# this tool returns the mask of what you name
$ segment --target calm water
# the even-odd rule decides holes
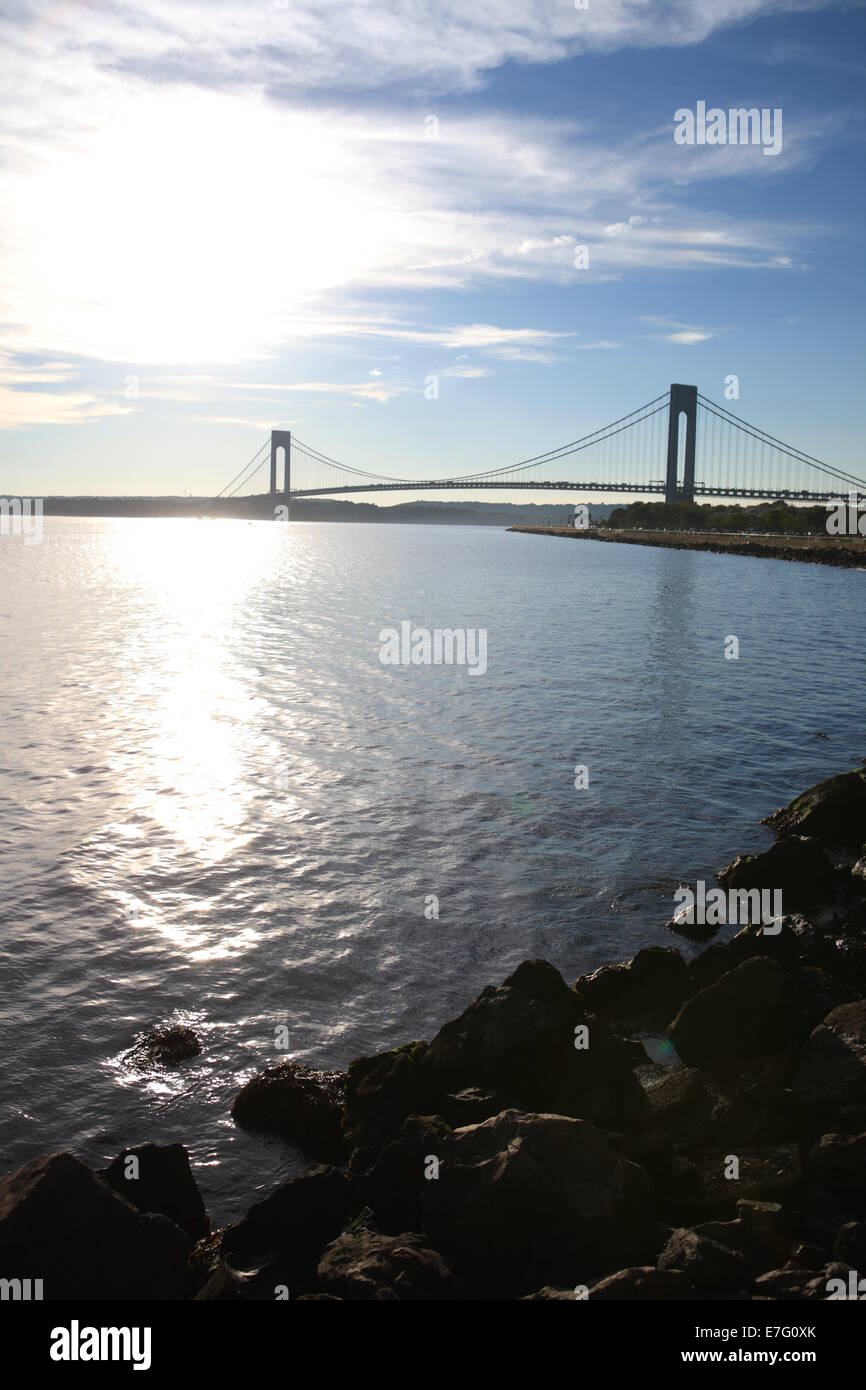
[[[672,937],[663,930],[676,884],[708,876],[737,852],[769,843],[757,820],[807,784],[864,757],[865,575],[780,562],[529,537],[481,528],[47,519],[43,545],[0,538],[0,851],[2,858],[0,1157],[4,1169],[58,1147],[98,1162],[137,1141],[186,1142],[214,1218],[226,1220],[303,1162],[289,1147],[236,1132],[227,1111],[242,1078],[274,1059],[275,1028],[288,1027],[291,1056],[311,1064],[343,1065],[357,1055],[426,1035],[530,954],[551,959],[569,978]],[[379,631],[407,619],[419,626],[487,629],[488,672],[379,664]],[[203,1040],[203,1056],[175,1072],[141,1076],[125,1058],[138,1030],[176,1018],[193,1024]],[[740,638],[740,661],[723,659],[727,635]],[[574,789],[575,764],[589,766],[590,788]],[[424,918],[429,894],[439,897],[439,921]]]

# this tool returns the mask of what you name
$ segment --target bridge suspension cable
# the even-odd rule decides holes
[[[217,495],[218,499],[225,495],[234,496],[241,486],[253,476],[265,463],[267,459],[263,458],[254,468],[255,461],[269,449],[270,440],[266,440],[253,457]],[[242,480],[233,491],[229,492],[238,479]],[[241,477],[252,468],[254,469],[246,478]]]
[[[698,391],[698,401],[705,410],[727,424],[798,463],[805,465],[835,479],[866,489],[866,481],[841,469],[831,467],[803,451],[784,443],[760,428],[752,425],[736,416],[718,403],[710,400]]]

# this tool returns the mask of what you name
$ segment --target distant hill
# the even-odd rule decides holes
[[[291,522],[356,522],[507,526],[519,523],[545,525],[569,523],[574,514],[574,503],[507,503],[501,502],[416,500],[389,506],[322,497],[296,500],[291,503]],[[45,497],[43,504],[44,514],[113,517],[230,517],[242,519],[268,519],[274,516],[275,500],[266,494],[257,496],[223,499],[164,497]],[[613,510],[612,505],[589,504],[591,521],[605,520]]]

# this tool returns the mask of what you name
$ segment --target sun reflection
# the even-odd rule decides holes
[[[232,651],[228,644],[233,611],[269,573],[282,540],[281,528],[258,523],[170,520],[159,522],[150,520],[113,529],[113,558],[132,600],[136,619],[128,630],[125,655],[132,702],[139,713],[141,738],[128,786],[134,813],[161,828],[164,833],[206,863],[220,862],[236,843],[253,792],[244,779],[244,749],[255,710],[243,651]]]

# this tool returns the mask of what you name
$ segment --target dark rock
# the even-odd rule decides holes
[[[767,818],[764,823],[773,829],[788,834],[812,835],[825,843],[861,845],[866,837],[866,775],[861,769],[855,769],[819,783]]]
[[[524,1293],[547,1283],[570,1286],[624,1265],[649,1262],[655,1252],[652,1185],[643,1171],[614,1152],[590,1123],[558,1115],[528,1114],[510,1110],[482,1123],[452,1132],[442,1143],[440,1178],[426,1184],[422,1199],[425,1228],[438,1248],[487,1292]]]
[[[548,1285],[531,1294],[523,1295],[521,1301],[574,1301],[578,1295],[573,1289],[562,1289]]]
[[[707,1222],[694,1227],[695,1234],[724,1246],[742,1256],[751,1275],[755,1275],[787,1261],[790,1253],[790,1244],[788,1240],[768,1226],[749,1222],[739,1218],[732,1221]]]
[[[841,980],[824,970],[811,966],[793,970],[789,974],[788,1010],[790,1036],[798,1042],[805,1042],[814,1028],[818,1026],[832,1011],[841,1005],[857,1002],[857,993]]]
[[[60,1153],[38,1159],[0,1179],[0,1268],[6,1278],[42,1278],[46,1300],[86,1300],[175,1299],[184,1296],[190,1240],[185,1233],[163,1215],[143,1215],[111,1189],[106,1182],[70,1154]]]
[[[326,1248],[319,1263],[318,1278],[323,1289],[344,1299],[368,1301],[403,1301],[448,1299],[454,1297],[454,1279],[448,1266],[439,1254],[418,1234],[383,1235],[364,1230],[343,1233]]]
[[[425,1175],[429,1159],[442,1155],[444,1138],[451,1132],[449,1126],[438,1116],[411,1116],[405,1121],[398,1137],[383,1148],[374,1160],[356,1180],[357,1197],[372,1213],[376,1227],[384,1233],[395,1234],[408,1230],[421,1228],[421,1204],[422,1194],[428,1183],[438,1181]],[[355,1179],[354,1169],[350,1168],[350,1178]]]
[[[791,1253],[791,1263],[799,1265],[804,1269],[812,1271],[823,1268],[829,1258],[829,1253],[822,1247],[806,1243],[799,1243]]]
[[[319,1167],[281,1185],[266,1198],[252,1206],[240,1222],[225,1229],[222,1239],[222,1251],[229,1262],[236,1265],[250,1257],[276,1253],[289,1260],[291,1266],[290,1281],[295,1286],[309,1282],[323,1249],[342,1230],[349,1208],[349,1186],[344,1175],[333,1167]]]
[[[695,1297],[695,1290],[687,1275],[678,1269],[672,1268],[663,1269],[650,1266],[637,1266],[621,1270],[594,1284],[589,1291],[589,1298],[593,1301],[638,1300],[687,1300]]]
[[[815,839],[797,836],[780,840],[768,850],[760,854],[739,856],[716,875],[719,884],[727,890],[757,890],[780,891],[784,911],[798,910],[825,899],[833,893],[835,878],[833,866],[825,851]],[[760,918],[760,903],[754,900],[749,915],[750,924],[755,925]]]
[[[625,1090],[620,1108],[623,1126],[631,1132],[648,1129],[669,1129],[672,1121],[686,1112],[693,1114],[704,1106],[708,1092],[708,1083],[700,1071],[686,1067],[663,1068],[654,1066],[648,1066],[635,1071],[634,1085]]]
[[[553,967],[541,961],[528,961],[500,986],[486,988],[458,1018],[446,1024],[437,1034],[420,1063],[429,1094],[446,1094],[474,1084],[506,1094],[514,1105],[531,1110],[573,1115],[580,1112],[580,1101],[595,1089],[624,1082],[636,1060],[644,1059],[643,1049],[616,1036],[602,1020],[588,1016],[576,995]],[[588,1030],[588,1047],[576,1048],[576,1028],[584,1024]]]
[[[837,1196],[818,1185],[805,1180],[800,1186],[797,1195],[797,1204],[799,1208],[802,1233],[809,1241],[824,1246],[831,1246],[844,1218]]]
[[[397,1133],[409,1114],[426,1114],[430,1108],[426,1102],[420,1067],[428,1046],[426,1042],[415,1041],[395,1049],[353,1061],[348,1068],[345,1099],[348,1136],[355,1147],[376,1145],[385,1142]]]
[[[711,923],[689,919],[695,916],[694,912],[688,913],[682,908],[674,917],[668,920],[665,924],[666,929],[691,941],[701,943],[708,941],[718,932],[721,923]]]
[[[807,1153],[804,1160],[804,1172],[810,1180],[837,1193],[853,1196],[858,1194],[866,1200],[866,1132],[855,1136],[832,1134],[823,1135],[818,1144]]]
[[[700,1293],[722,1293],[743,1290],[751,1281],[746,1262],[740,1254],[689,1229],[681,1228],[673,1232],[659,1257],[658,1266],[661,1271],[678,1271],[685,1275],[693,1287]]]
[[[728,1154],[704,1155],[697,1160],[701,1171],[705,1201],[718,1209],[742,1199],[774,1199],[788,1196],[802,1177],[799,1150],[797,1143],[772,1145],[754,1149],[741,1149],[732,1154],[738,1159],[739,1177],[735,1179],[725,1177]]]
[[[853,1268],[866,1271],[866,1221],[852,1221],[846,1223],[840,1228],[833,1245],[833,1253],[837,1260],[841,1261]]]
[[[811,1034],[804,1048],[791,1086],[803,1100],[816,1106],[826,1113],[843,1106],[866,1104],[866,1000],[836,1007]]]
[[[137,1066],[159,1065],[164,1066],[174,1066],[201,1053],[201,1043],[192,1029],[181,1025],[169,1025],[148,1030],[139,1037],[130,1055],[130,1061]]]
[[[467,1087],[458,1092],[444,1097],[439,1108],[442,1117],[451,1127],[456,1128],[480,1122],[508,1108],[508,1098],[499,1093],[477,1087]]]
[[[122,1151],[102,1173],[106,1183],[141,1212],[163,1214],[188,1234],[194,1243],[209,1232],[210,1224],[202,1198],[191,1171],[188,1154],[184,1146],[177,1144],[163,1146],[148,1144]]]
[[[794,1092],[767,1078],[742,1077],[734,1096],[718,1118],[718,1138],[722,1143],[753,1148],[764,1147],[799,1140],[808,1130],[809,1110]]]
[[[786,978],[784,970],[773,960],[765,956],[748,960],[687,1001],[668,1030],[679,1055],[687,1064],[723,1074],[737,1075],[747,1066],[781,1046],[783,1040],[781,1006],[785,998]]]
[[[755,1295],[777,1299],[796,1301],[826,1298],[826,1279],[817,1271],[807,1271],[793,1261],[781,1267],[762,1274],[755,1280],[754,1287]]]
[[[277,1135],[295,1144],[311,1156],[326,1161],[341,1162],[345,1155],[342,1127],[343,1119],[343,1102],[346,1078],[343,1072],[314,1070],[293,1061],[284,1061],[257,1074],[248,1081],[234,1099],[231,1110],[235,1122],[245,1129]]]
[[[745,1225],[762,1227],[780,1236],[787,1237],[792,1231],[792,1215],[778,1203],[742,1198],[737,1201],[737,1216]]]
[[[581,977],[576,982],[574,988],[578,998],[588,1011],[607,1019],[660,1026],[670,1021],[686,999],[695,989],[687,966],[679,952],[673,948],[654,947],[639,951],[632,960],[609,966],[603,966],[590,975]]]

